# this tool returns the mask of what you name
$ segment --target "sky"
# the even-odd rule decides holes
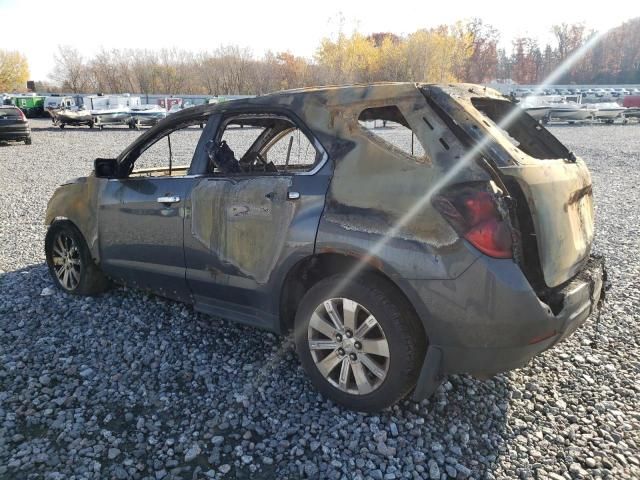
[[[249,0],[222,2],[218,1],[112,0],[105,2],[74,0],[0,0],[0,49],[19,50],[28,57],[32,80],[47,80],[54,66],[54,55],[59,44],[72,45],[88,58],[102,48],[179,48],[194,51],[213,50],[220,45],[236,45],[249,48],[258,57],[266,51],[288,51],[297,55],[312,57],[322,38],[334,36],[342,29],[347,34],[356,29],[362,33],[387,32],[405,35],[416,30],[476,17],[496,27],[502,33],[502,45],[509,48],[511,39],[520,35],[535,36],[543,44],[554,40],[550,31],[552,24],[584,22],[588,27],[601,31],[609,29],[629,19],[640,16],[640,1],[626,2],[613,8],[590,6],[588,2],[571,0],[501,1],[456,0],[448,2],[393,0],[384,2],[332,0],[318,2]]]

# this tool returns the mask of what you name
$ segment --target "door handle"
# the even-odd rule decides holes
[[[300,198],[300,193],[296,191],[289,191],[287,194],[287,199],[290,200],[296,200]]]
[[[160,203],[167,204],[171,204],[176,203],[180,201],[180,197],[178,196],[162,196],[157,198],[157,202]]]

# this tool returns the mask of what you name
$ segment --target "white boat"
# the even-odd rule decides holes
[[[551,105],[550,117],[555,119],[571,121],[584,121],[593,117],[595,110],[585,105],[573,102],[561,102]]]
[[[83,97],[83,105],[90,110],[94,120],[94,124],[101,129],[106,125],[121,124],[128,124],[131,118],[130,111],[131,107],[140,106],[140,97],[133,97],[127,94],[122,95],[92,95]]]
[[[67,125],[71,125],[75,126],[86,125],[90,128],[94,128],[94,121],[90,111],[81,107],[77,107],[73,107],[60,109],[55,112],[55,124],[62,129]]]
[[[74,98],[69,96],[52,95],[45,98],[44,105],[44,109],[50,116],[55,126],[57,123],[57,113],[62,110],[68,109],[72,109],[77,106]]]
[[[115,107],[117,108],[91,110],[91,112],[95,125],[102,129],[104,125],[127,124],[131,117],[129,107]]]
[[[143,125],[150,126],[155,124],[167,116],[167,110],[159,105],[147,104],[136,106],[130,108],[130,117],[129,124],[130,128],[138,128]]]
[[[559,101],[558,97],[545,96],[541,95],[532,95],[521,100],[518,104],[520,108],[521,108],[536,120],[540,121],[548,119],[551,110],[550,101]]]
[[[622,117],[627,109],[614,102],[605,102],[597,104],[592,104],[589,106],[595,110],[594,117],[597,119],[608,121],[613,121],[614,119]]]
[[[548,117],[551,110],[551,106],[529,106],[523,105],[521,108],[532,117],[536,120],[542,120]]]

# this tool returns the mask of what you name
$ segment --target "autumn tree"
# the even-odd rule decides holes
[[[343,83],[366,82],[374,81],[378,63],[378,52],[373,40],[355,31],[349,38],[341,32],[335,41],[327,38],[323,39],[316,55],[316,60],[323,69],[327,83]]]
[[[216,49],[196,54],[180,49],[143,50],[137,49],[102,49],[90,58],[84,58],[76,48],[60,46],[55,56],[55,67],[51,77],[63,92],[128,92],[173,94],[177,93],[218,95],[241,94],[262,94],[274,91],[313,85],[385,81],[415,81],[438,82],[464,81],[484,83],[496,80],[534,84],[543,81],[576,51],[588,42],[594,43],[586,53],[565,72],[559,82],[598,83],[640,83],[640,17],[629,21],[594,39],[597,33],[580,24],[561,24],[553,27],[554,41],[544,46],[532,37],[514,38],[511,49],[498,48],[499,31],[478,19],[419,30],[405,36],[383,31],[366,35],[356,31],[349,35],[343,33],[342,26],[336,35],[322,40],[312,60],[287,52],[267,52],[258,58],[248,49],[233,45],[221,46]],[[8,65],[14,69],[21,62],[4,60],[0,65]],[[16,84],[22,87],[26,76]]]
[[[476,18],[466,22],[465,29],[469,36],[469,42],[468,46],[470,50],[467,61],[465,63],[465,70],[463,76],[464,80],[474,83],[481,83],[493,80],[497,77],[498,57],[498,44],[500,37],[499,31],[490,25],[484,23],[481,19]]]
[[[407,80],[431,82],[448,82],[460,80],[459,76],[465,62],[469,57],[470,53],[469,44],[469,37],[446,26],[441,26],[434,29],[420,29],[407,37],[406,54],[408,65]]]
[[[26,83],[29,77],[29,67],[26,57],[18,51],[10,51],[0,49],[0,91],[5,92],[18,91],[26,89]]]
[[[522,84],[533,84],[537,83],[543,79],[543,56],[541,52],[536,39],[529,37],[518,37],[513,41],[514,49],[514,54],[512,62],[512,71],[513,79]]]

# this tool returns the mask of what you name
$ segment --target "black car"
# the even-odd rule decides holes
[[[25,115],[19,108],[12,106],[0,106],[0,141],[23,141],[27,145],[31,145],[31,132],[29,123]]]

